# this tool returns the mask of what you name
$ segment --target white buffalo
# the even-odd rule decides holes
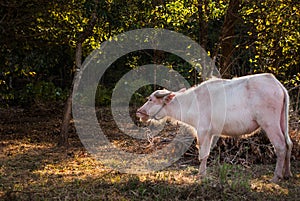
[[[137,110],[136,115],[143,121],[147,121],[151,119],[160,119],[168,116],[193,126],[197,132],[197,144],[199,148],[199,158],[200,162],[199,173],[201,176],[205,176],[207,159],[209,155],[213,137],[221,135],[230,136],[236,136],[251,133],[261,127],[266,133],[270,141],[274,146],[277,157],[276,167],[272,181],[277,182],[284,177],[287,178],[291,176],[290,165],[291,151],[293,145],[288,133],[288,126],[289,98],[287,90],[284,87],[272,74],[264,74],[250,75],[230,80],[224,79],[211,79],[187,90],[183,89],[177,92],[173,92],[166,90],[157,90],[150,95],[147,102],[142,107]]]

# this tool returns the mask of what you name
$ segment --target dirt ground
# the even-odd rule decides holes
[[[207,178],[201,180],[197,178],[198,165],[197,150],[194,143],[189,149],[178,161],[171,166],[161,171],[144,174],[129,174],[121,173],[104,165],[91,156],[82,145],[75,132],[75,128],[71,126],[70,130],[69,147],[57,147],[60,129],[63,105],[57,104],[51,107],[41,106],[25,109],[20,108],[0,109],[0,200],[300,200],[300,133],[293,127],[290,132],[294,145],[292,157],[292,167],[293,177],[288,180],[282,180],[279,184],[269,183],[275,167],[275,156],[272,146],[263,134],[255,135],[247,138],[233,139],[220,139],[213,150],[209,159]],[[121,134],[113,122],[106,108],[100,110],[100,125],[110,140],[117,146],[125,150],[140,154],[149,153],[158,148],[165,146],[180,130],[179,126],[170,123],[159,136],[146,140],[136,140]]]

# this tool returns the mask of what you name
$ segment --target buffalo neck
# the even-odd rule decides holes
[[[196,125],[195,118],[193,117],[196,111],[193,111],[197,108],[195,108],[196,104],[195,103],[195,98],[197,98],[189,93],[182,93],[179,95],[175,96],[175,97],[170,103],[166,105],[166,108],[167,116],[169,116],[177,120],[181,121],[190,125],[194,126]]]

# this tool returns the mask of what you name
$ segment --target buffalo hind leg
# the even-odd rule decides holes
[[[271,181],[272,182],[276,183],[280,181],[279,180],[283,178],[283,172],[286,161],[287,151],[287,149],[284,135],[279,127],[273,126],[269,126],[265,128],[263,127],[270,141],[273,145],[275,149],[275,152],[277,156],[276,168],[275,169],[274,176]]]
[[[291,169],[290,167],[291,153],[293,144],[291,143],[292,144],[288,144],[287,147],[287,151],[285,160],[284,169],[284,178],[287,179],[291,177],[292,177]]]

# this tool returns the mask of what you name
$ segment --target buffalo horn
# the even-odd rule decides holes
[[[157,98],[162,98],[166,96],[171,94],[172,92],[165,90],[160,90],[158,91],[153,95]]]

